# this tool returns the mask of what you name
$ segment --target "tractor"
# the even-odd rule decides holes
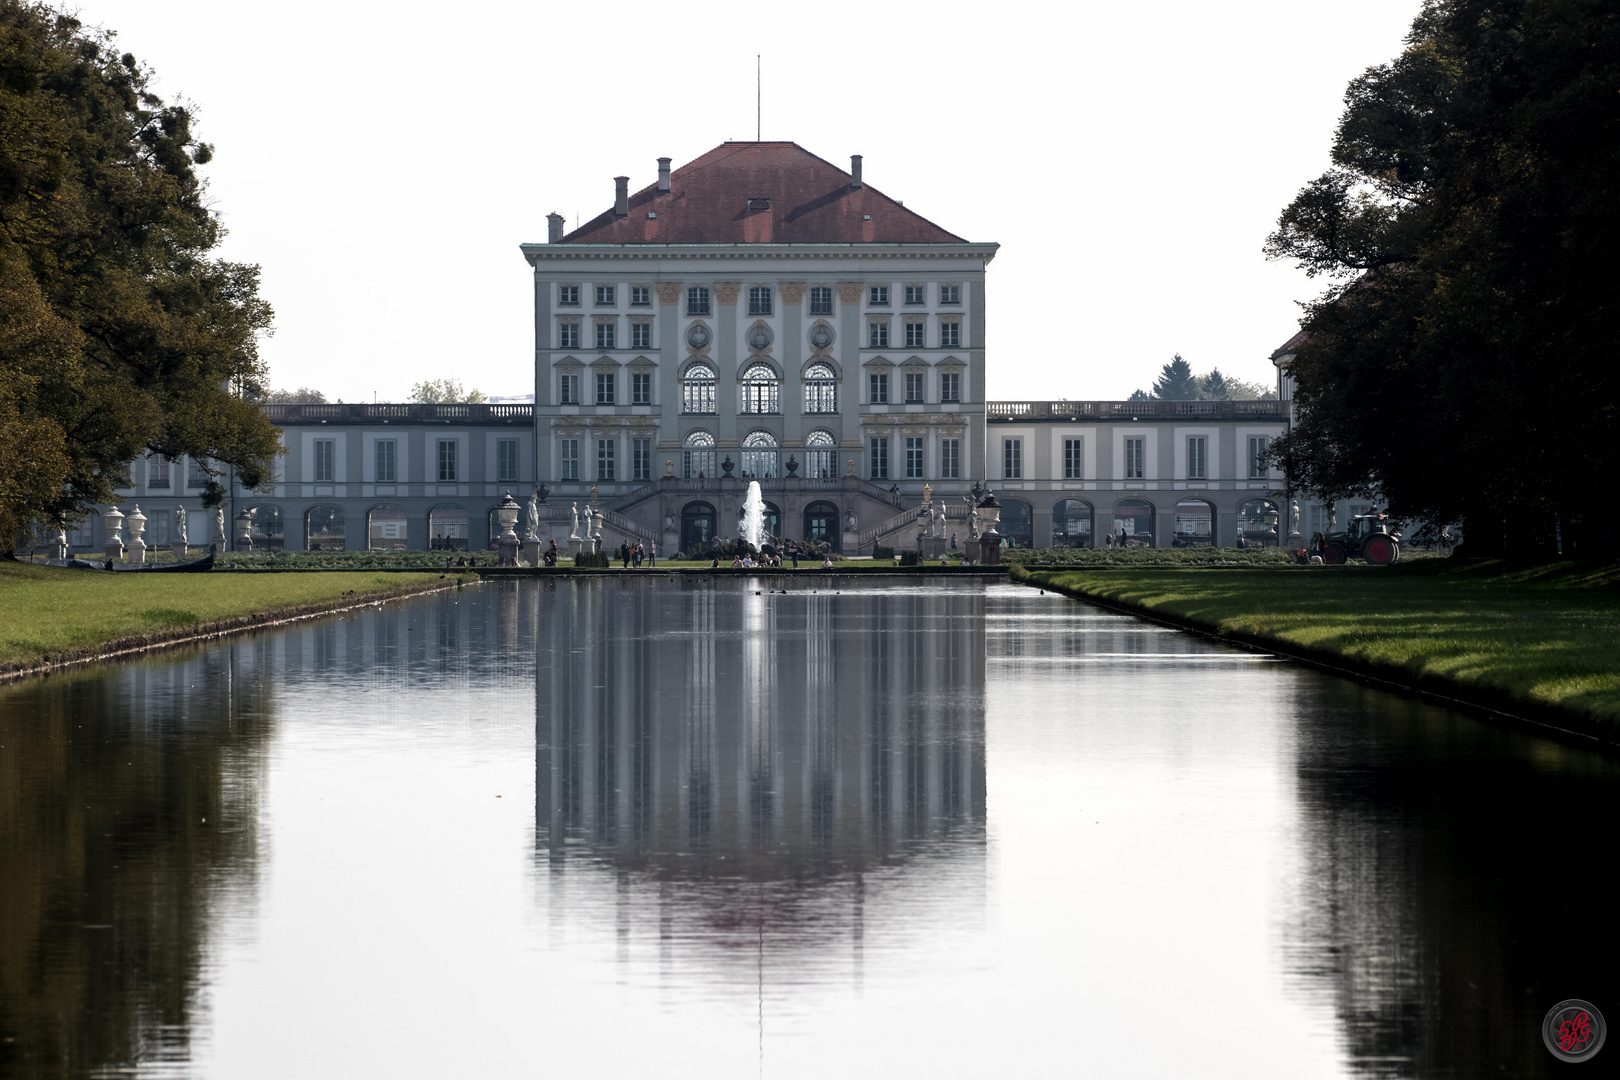
[[[1388,515],[1374,512],[1353,517],[1348,530],[1343,532],[1319,533],[1314,536],[1312,548],[1325,564],[1342,564],[1352,557],[1359,557],[1374,565],[1389,565],[1399,560],[1401,534],[1390,531]]]

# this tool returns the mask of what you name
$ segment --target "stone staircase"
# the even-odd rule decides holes
[[[894,539],[899,542],[883,545],[904,548],[910,548],[914,539],[915,527],[922,511],[921,505],[907,509],[860,533],[860,549],[864,551],[885,539]],[[947,525],[958,524],[958,543],[964,542],[969,510],[966,504],[944,503]]]

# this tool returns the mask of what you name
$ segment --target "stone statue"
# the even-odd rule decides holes
[[[218,544],[223,545],[226,540],[224,507],[220,507],[215,510],[214,525]]]
[[[527,505],[526,526],[526,539],[533,541],[538,539],[539,518],[538,497],[537,491],[532,491]]]
[[[184,506],[178,506],[175,512],[176,528],[176,540],[181,546],[189,542],[187,522],[187,513]]]
[[[1328,505],[1329,516],[1327,532],[1337,532],[1337,508],[1336,501]]]
[[[1299,535],[1300,508],[1296,499],[1295,501],[1291,501],[1290,508],[1290,526],[1289,531],[1290,535]]]
[[[579,534],[579,516],[577,502],[571,504],[571,518],[572,526],[570,535],[570,539],[580,539]]]

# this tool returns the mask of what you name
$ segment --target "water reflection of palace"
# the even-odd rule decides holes
[[[750,877],[777,878],[821,870],[859,870],[932,842],[982,837],[985,813],[983,596],[963,589],[898,593],[770,592],[753,584],[685,583],[678,589],[637,584],[563,587],[546,613],[536,703],[537,846],[552,861],[580,854],[664,873],[713,873],[721,862]]]

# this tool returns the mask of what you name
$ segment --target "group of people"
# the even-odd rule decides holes
[[[1130,546],[1131,542],[1129,538],[1129,533],[1122,527],[1117,537],[1111,533],[1106,533],[1104,547],[1111,548],[1117,547],[1122,548]]]
[[[656,565],[656,543],[652,543],[646,548],[638,541],[632,544],[627,541],[622,543],[618,551],[618,555],[624,568],[641,567],[644,559],[649,567]]]

